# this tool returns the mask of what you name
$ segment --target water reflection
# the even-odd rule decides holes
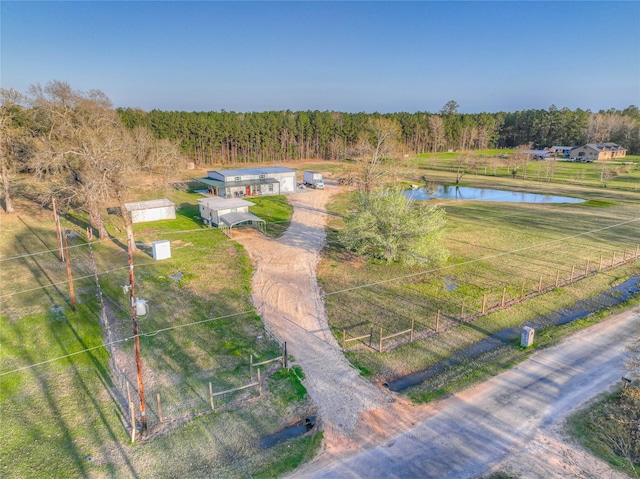
[[[456,199],[486,201],[513,202],[520,203],[577,203],[584,202],[584,199],[560,196],[532,193],[518,192],[512,191],[470,187],[462,187],[447,185],[440,185],[437,189],[426,191],[424,189],[406,190],[404,193],[406,197],[416,200],[426,200],[435,198],[442,199]]]

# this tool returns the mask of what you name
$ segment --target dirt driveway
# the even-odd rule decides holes
[[[465,432],[445,425],[454,426],[470,397],[477,398],[480,405],[494,397],[498,399],[485,415],[499,415],[506,407],[501,402],[504,385],[498,381],[493,387],[480,385],[445,401],[423,406],[414,406],[402,397],[382,390],[362,379],[345,358],[329,330],[321,294],[315,275],[320,253],[325,243],[326,203],[339,187],[328,184],[325,190],[308,190],[289,196],[294,211],[291,226],[279,240],[271,240],[250,229],[235,231],[232,237],[244,246],[255,263],[255,271],[252,281],[254,304],[270,330],[287,343],[288,350],[306,374],[305,385],[318,409],[319,421],[325,433],[324,447],[312,462],[292,475],[300,477],[476,477],[492,466],[525,477],[621,477],[606,465],[565,440],[558,425],[571,409],[604,389],[620,375],[620,363],[609,361],[608,377],[598,379],[591,387],[572,392],[555,414],[544,414],[544,425],[528,421],[525,434],[507,438],[500,436],[492,446],[492,434],[472,439],[477,445],[489,444],[486,457],[471,457],[464,470],[447,474],[448,463],[431,475],[423,468],[418,471],[402,470],[416,455],[417,449],[431,457],[431,461],[440,461],[439,443],[459,444],[458,453],[468,447],[462,440],[465,434],[474,435],[474,422],[469,423]],[[366,468],[379,463],[376,458],[390,458],[393,445],[408,452],[407,460],[392,471]],[[443,424],[429,433],[421,432],[419,444],[415,437],[420,428],[434,420],[444,420]],[[621,319],[634,321],[632,328],[638,329],[638,312],[629,312]],[[614,328],[616,317],[594,328]],[[542,367],[542,385],[549,381],[547,368]],[[364,457],[364,463],[348,463],[355,456]],[[588,343],[588,330],[576,335]],[[516,413],[507,420],[517,422],[521,416]],[[516,393],[509,404],[518,402]],[[525,426],[511,425],[517,431]],[[455,450],[447,450],[446,454],[455,454]]]

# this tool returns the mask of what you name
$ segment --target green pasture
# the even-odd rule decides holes
[[[589,200],[578,204],[535,204],[448,200],[434,200],[447,212],[446,244],[451,256],[446,264],[419,268],[376,262],[368,263],[344,250],[336,238],[343,225],[339,216],[348,206],[348,193],[335,196],[329,210],[338,214],[329,220],[327,248],[318,270],[319,280],[324,288],[330,325],[340,343],[345,330],[348,338],[372,335],[372,339],[351,343],[347,356],[365,374],[377,381],[386,381],[426,368],[502,329],[522,326],[526,322],[573,304],[578,299],[593,296],[640,270],[639,260],[610,270],[611,264],[636,253],[640,239],[640,192],[583,187],[570,184],[545,183],[517,178],[468,175],[463,180],[471,186],[495,187],[579,197]],[[508,365],[522,355],[516,344],[493,352],[487,357],[459,367],[441,378],[408,392],[415,400],[422,401],[495,373],[497,365]],[[406,179],[411,184],[422,174],[444,183],[452,178],[452,173],[418,167]],[[384,342],[385,353],[376,352],[381,327],[384,337],[410,328],[413,320],[416,341],[408,345],[408,334]],[[540,345],[569,332],[574,326],[561,328],[549,326],[539,335]],[[503,294],[506,302],[518,303],[507,309],[481,315],[483,301],[487,310],[502,304]],[[573,277],[583,276],[586,270],[590,276],[570,286],[562,286]],[[539,289],[552,291],[536,297]],[[589,322],[581,322],[576,327],[583,327]],[[562,287],[555,288],[556,279]]]
[[[444,174],[451,182],[455,182],[457,172],[464,171],[463,182],[469,181],[470,177],[482,176],[497,179],[519,179],[536,182],[584,186],[635,191],[640,191],[640,155],[632,155],[616,160],[608,160],[591,163],[568,162],[563,158],[550,158],[543,161],[524,161],[515,157],[512,150],[484,150],[479,152],[457,153],[459,152],[421,154],[411,160],[412,165],[416,168],[415,175],[418,179],[425,175],[429,178]]]
[[[314,455],[322,435],[306,436],[268,450],[261,449],[258,440],[314,412],[296,375],[275,374],[278,362],[263,368],[262,396],[255,387],[215,398],[216,412],[210,412],[209,382],[214,393],[250,383],[249,354],[256,362],[280,356],[280,346],[270,338],[249,302],[251,265],[243,249],[216,229],[206,228],[196,219],[198,195],[175,191],[168,196],[179,206],[176,220],[135,225],[138,252],[134,255],[135,294],[148,302],[149,314],[138,319],[149,431],[147,439],[131,445],[126,387],[127,382],[140,420],[128,292],[122,290],[128,283],[128,262],[121,225],[115,217],[106,217],[113,240],[91,243],[109,318],[108,328],[103,328],[90,255],[83,235],[86,219],[79,212],[62,217],[63,226],[79,234],[69,242],[77,311],[71,309],[66,266],[58,261],[54,226],[50,212],[26,201],[18,203],[19,215],[2,217],[0,252],[2,311],[0,318],[0,416],[4,432],[0,441],[0,476],[8,478],[43,477],[242,477],[251,475],[266,477],[270,469],[286,472]],[[172,258],[155,262],[151,256],[152,241],[170,240]],[[163,423],[159,421],[157,394],[161,396]],[[276,214],[286,219],[286,205]]]

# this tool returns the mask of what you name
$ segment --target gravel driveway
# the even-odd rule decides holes
[[[325,240],[326,211],[325,206],[332,194],[338,191],[338,186],[327,184],[324,190],[308,189],[287,197],[294,209],[291,225],[278,240],[272,240],[251,229],[234,230],[233,238],[245,247],[255,264],[255,270],[252,280],[252,300],[268,328],[287,344],[288,351],[294,358],[296,364],[301,366],[306,376],[304,384],[318,408],[319,418],[328,443],[348,440],[352,437],[360,414],[364,411],[389,405],[392,400],[390,394],[363,380],[346,359],[329,330],[324,305],[316,278],[316,269]]]

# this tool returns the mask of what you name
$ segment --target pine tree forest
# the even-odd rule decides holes
[[[117,110],[124,124],[130,128],[141,126],[148,127],[158,139],[166,139],[177,142],[184,153],[199,165],[244,163],[316,158],[327,159],[348,159],[367,133],[366,125],[370,118],[383,117],[397,123],[401,132],[401,148],[406,153],[414,153],[481,150],[491,148],[513,148],[523,145],[538,148],[554,146],[570,146],[611,141],[625,147],[631,155],[640,153],[640,112],[635,105],[622,110],[612,109],[596,113],[582,110],[559,109],[553,106],[546,110],[528,110],[511,112],[468,114],[457,113],[457,103],[450,102],[438,113],[347,113],[327,111],[276,111],[241,113],[223,111],[217,112],[145,111],[129,108]]]

